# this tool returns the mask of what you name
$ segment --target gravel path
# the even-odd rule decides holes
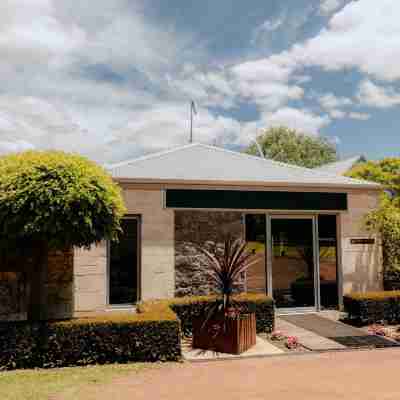
[[[195,363],[171,364],[155,369],[146,371],[116,380],[111,384],[93,387],[85,393],[83,400],[124,400],[128,399],[145,400],[205,400],[223,399],[236,400],[259,400],[264,399],[291,400],[295,399],[320,400],[346,399],[353,400],[398,400],[400,396],[400,383],[398,377],[400,361],[400,349],[385,349],[383,350],[353,351],[322,353],[308,353],[301,355],[289,355],[252,359]]]

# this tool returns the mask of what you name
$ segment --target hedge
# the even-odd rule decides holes
[[[180,323],[176,316],[167,306],[162,309],[158,308],[142,314],[127,313],[123,314],[110,314],[87,318],[74,319],[66,321],[37,323],[19,322],[5,322],[0,324],[0,370],[5,370],[27,368],[46,368],[96,364],[136,362],[147,361],[177,361],[181,358],[180,329]]]
[[[144,303],[139,306],[139,312],[146,312],[157,304],[167,305],[176,313],[181,323],[181,327],[183,335],[190,335],[192,331],[192,321],[194,317],[203,315],[207,307],[215,300],[215,296],[193,296],[189,297],[175,298],[171,300],[165,300],[157,302],[148,302]],[[239,295],[234,296],[234,300],[240,304],[243,309],[256,314],[256,319],[257,333],[270,332],[274,329],[274,302],[271,297],[260,294],[243,293]]]
[[[201,315],[215,298],[211,296],[202,296],[146,302],[139,304],[137,313],[109,313],[86,318],[36,323],[22,322],[0,322],[0,370],[32,368],[46,368],[98,364],[155,361],[178,361],[181,357],[181,334],[191,334],[193,317]],[[257,332],[272,332],[274,325],[274,301],[265,295],[251,294],[242,294],[234,297],[244,310],[255,311],[257,322]]]
[[[345,295],[343,301],[345,310],[348,314],[349,318],[355,320],[360,323],[366,324],[382,322],[393,323],[400,323],[400,291],[382,291],[378,292],[352,293]]]

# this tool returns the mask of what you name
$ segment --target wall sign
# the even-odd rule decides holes
[[[167,208],[188,208],[211,209],[252,209],[275,210],[311,210],[315,211],[344,210],[348,210],[348,201],[346,193],[318,192],[296,192],[274,191],[217,190],[174,189],[166,189],[165,204]]]
[[[373,238],[354,238],[349,240],[352,245],[371,245],[375,244],[375,239]]]

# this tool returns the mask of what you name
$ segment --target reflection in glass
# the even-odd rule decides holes
[[[320,264],[320,282],[321,304],[322,308],[335,308],[338,304],[337,264],[337,248],[336,215],[320,215],[318,218],[319,244]]]
[[[247,214],[245,217],[245,239],[247,243],[247,248],[254,254],[251,265],[245,273],[245,289],[247,292],[266,293],[266,218],[265,214]]]
[[[283,308],[300,307],[311,307],[315,305],[314,266],[313,237],[313,227],[311,218],[306,218],[302,219],[298,218],[272,218],[271,223],[273,257],[272,264],[272,277],[273,295],[277,307]]]
[[[109,284],[109,303],[113,305],[122,304],[132,304],[138,300],[138,282],[137,278],[138,274],[138,220],[133,218],[123,220],[121,225],[123,232],[120,236],[119,241],[110,243]]]

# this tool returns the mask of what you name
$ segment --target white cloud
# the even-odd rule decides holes
[[[284,54],[297,62],[299,66],[320,66],[327,70],[339,70],[347,68],[357,68],[362,72],[370,74],[385,80],[394,80],[400,78],[400,25],[397,18],[400,13],[400,2],[392,0],[381,0],[378,5],[375,0],[364,0],[360,1],[352,1],[330,19],[328,27],[323,29],[318,35],[304,43],[296,45],[289,51]]]
[[[108,143],[118,134],[137,116],[154,118],[155,104],[160,101],[160,87],[166,83],[164,75],[169,70],[179,68],[186,46],[192,39],[189,35],[177,35],[172,28],[149,23],[139,9],[139,1],[134,4],[123,0],[108,1],[100,0],[90,9],[82,3],[48,0],[3,0],[0,4],[0,45],[2,85],[0,96],[0,152],[13,151],[29,148],[57,148],[69,151],[77,151],[99,160],[106,160],[106,156],[114,157],[113,149],[107,155]],[[119,84],[111,81],[94,79],[91,75],[81,74],[84,66],[106,66],[108,71],[119,73],[128,79],[127,83]],[[132,70],[139,71],[158,84],[153,90],[143,88],[142,81],[129,81]],[[224,84],[217,74],[209,73],[206,78],[210,86],[215,88],[215,96],[225,94],[222,90]],[[133,140],[136,133],[127,129],[125,135]],[[171,90],[168,94],[173,102],[179,96]],[[198,50],[198,45],[189,46],[189,53]],[[170,113],[171,117],[182,119],[182,115]],[[216,125],[227,125],[216,118]]]
[[[161,149],[188,143],[189,139],[189,117],[188,108],[183,104],[160,103],[149,109],[132,113],[131,117],[128,123],[119,130],[114,133],[114,139],[107,147],[113,150],[107,155],[106,159],[120,159],[147,151],[156,151]],[[241,126],[239,122],[233,119],[213,115],[207,109],[199,108],[194,120],[193,133],[195,141],[210,143],[218,142],[220,144],[235,143],[240,141]]]
[[[297,85],[290,84],[289,81],[295,66],[290,59],[283,56],[272,56],[267,59],[246,62],[236,65],[231,69],[236,87],[240,95],[247,99],[252,101],[266,109],[272,110],[286,104],[290,100],[297,100],[302,98],[304,94],[303,89]]]
[[[283,125],[293,129],[295,129],[305,133],[315,135],[319,134],[319,130],[330,123],[330,119],[326,116],[320,116],[306,110],[297,109],[289,107],[285,107],[273,112],[264,114],[263,119],[265,122],[265,126],[278,126]]]
[[[73,2],[53,0],[3,0],[0,4],[0,44],[2,87],[0,95],[0,152],[29,148],[59,148],[81,152],[98,159],[112,160],[187,142],[189,100],[194,99],[200,108],[195,120],[195,139],[210,143],[245,143],[257,127],[284,124],[314,135],[336,118],[368,119],[368,114],[343,111],[352,104],[350,99],[329,93],[318,99],[326,115],[322,116],[308,110],[290,107],[290,102],[304,98],[304,90],[301,85],[312,80],[304,66],[319,66],[327,70],[338,70],[353,67],[384,80],[400,79],[400,28],[396,16],[400,13],[399,2],[383,0],[378,5],[370,0],[350,3],[333,16],[326,27],[312,39],[281,53],[264,58],[244,61],[240,59],[233,64],[221,66],[218,59],[210,59],[200,40],[188,32],[177,32],[175,26],[149,19],[144,11],[145,0],[96,0],[96,6],[89,8],[87,2]],[[376,107],[389,107],[400,103],[399,94],[392,87],[379,87],[370,81],[364,81],[359,90],[359,102]],[[245,101],[259,113],[259,120],[243,123],[232,117],[214,115],[207,107],[222,107],[233,113]],[[283,14],[276,19],[265,21],[259,28],[266,36],[283,27],[293,33],[305,20],[288,21],[289,16]],[[116,80],[96,78],[93,73],[84,73],[89,66],[93,70],[103,66]],[[320,4],[329,13],[337,11],[342,0],[326,0]],[[303,16],[315,15],[315,7],[308,7]]]
[[[50,66],[64,64],[75,51],[85,44],[86,38],[85,32],[74,23],[64,24],[56,17],[55,8],[51,0],[3,0],[0,5],[0,52],[4,69],[6,64],[14,67],[24,67],[31,68],[35,65],[49,64]]]
[[[282,15],[275,18],[265,20],[262,24],[258,26],[253,30],[252,37],[252,43],[255,44],[259,42],[263,42],[264,46],[267,41],[268,43],[268,38],[272,32],[280,28],[285,22],[286,16]]]
[[[324,109],[329,110],[335,109],[339,107],[348,106],[352,104],[352,103],[351,99],[344,97],[338,97],[336,96],[332,93],[328,93],[318,98],[319,102]]]
[[[330,117],[334,119],[342,119],[346,117],[347,113],[341,110],[339,110],[333,109],[329,111],[329,113]]]
[[[188,71],[187,67],[181,74],[173,78],[168,76],[168,84],[171,90],[171,94],[177,99],[184,101],[192,99],[204,106],[216,106],[224,108],[230,108],[234,106],[237,93],[230,78],[225,70],[218,70],[202,72],[192,66]]]
[[[323,15],[329,15],[333,13],[339,9],[340,7],[344,5],[345,1],[346,0],[321,0],[320,9],[320,13]]]
[[[359,102],[363,104],[371,107],[382,108],[389,108],[400,104],[400,93],[396,92],[394,88],[388,87],[379,86],[374,83],[370,80],[366,79],[360,83],[359,89],[357,95]]]
[[[351,119],[361,120],[364,121],[370,119],[371,115],[366,113],[355,112],[351,112],[348,114]]]

